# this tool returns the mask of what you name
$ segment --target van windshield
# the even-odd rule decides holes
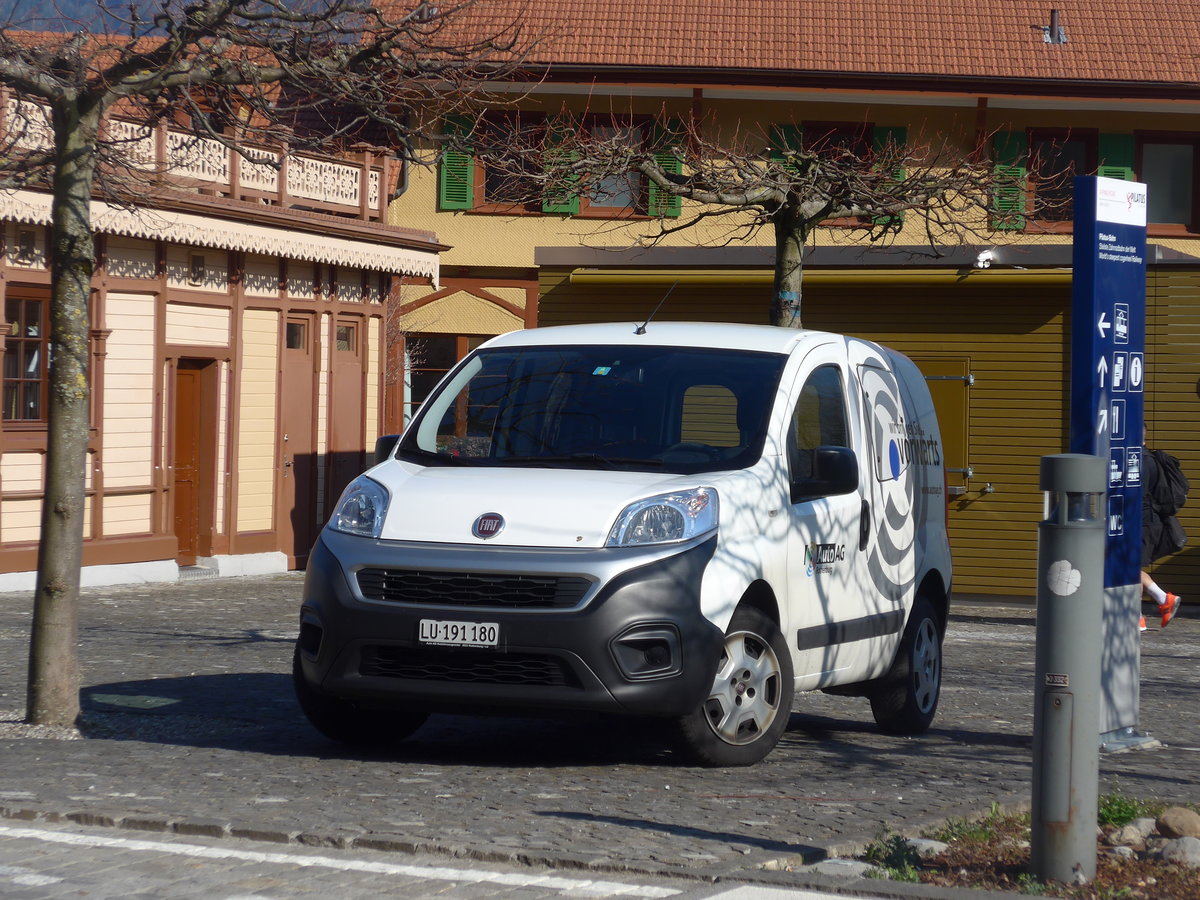
[[[471,356],[427,399],[400,445],[399,457],[419,464],[614,469],[685,474],[749,467],[760,457],[769,412],[787,356],[780,354],[705,348],[637,347],[623,346],[545,346],[484,349]]]

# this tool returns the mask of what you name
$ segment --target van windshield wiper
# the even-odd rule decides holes
[[[431,452],[425,450],[400,448],[396,458],[422,465],[471,466],[486,465],[490,461],[485,458],[466,457],[444,452]]]

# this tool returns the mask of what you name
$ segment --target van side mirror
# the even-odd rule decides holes
[[[382,462],[391,457],[400,439],[401,434],[389,434],[378,437],[375,443],[374,456],[374,465]]]
[[[839,446],[820,446],[813,451],[813,477],[794,480],[791,488],[792,502],[848,494],[857,490],[859,482],[859,469],[856,455],[852,449]]]

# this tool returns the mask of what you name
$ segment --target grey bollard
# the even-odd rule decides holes
[[[1031,842],[1032,874],[1040,880],[1073,884],[1093,881],[1096,874],[1101,654],[1104,583],[1106,458],[1081,454],[1062,454],[1042,457],[1040,486],[1046,493],[1046,514],[1039,526]]]

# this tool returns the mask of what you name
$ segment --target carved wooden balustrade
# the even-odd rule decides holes
[[[399,172],[399,163],[378,148],[358,144],[348,156],[338,157],[286,153],[283,143],[274,147],[240,144],[240,151],[216,139],[162,126],[153,128],[115,119],[106,124],[105,141],[132,173],[163,187],[252,202],[264,206],[299,209],[375,221],[386,221],[387,197]],[[49,147],[50,128],[41,107],[0,97],[3,108],[3,132],[15,149],[39,149]]]

